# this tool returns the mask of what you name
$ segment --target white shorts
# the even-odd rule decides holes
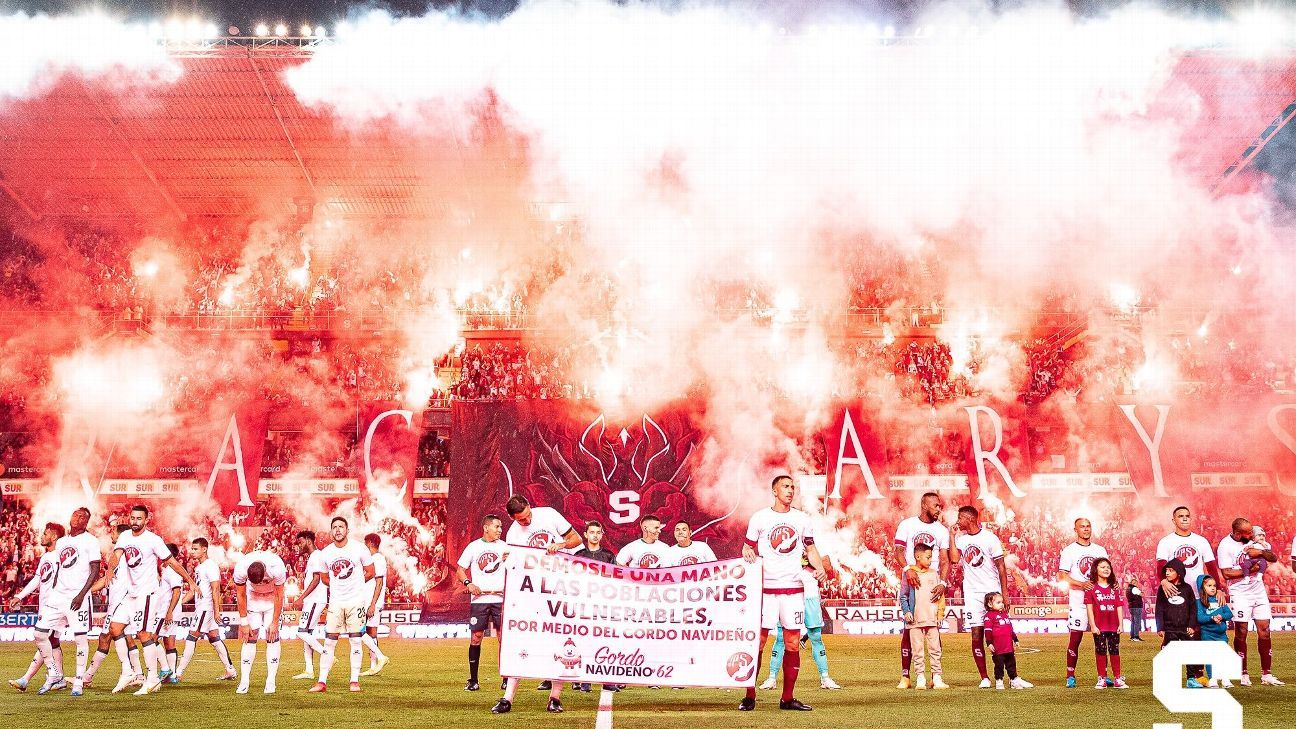
[[[250,630],[249,640],[255,641],[259,638],[264,638],[265,629],[273,625],[274,608],[272,604],[266,603],[248,603],[248,626]]]
[[[331,635],[347,634],[351,636],[358,637],[364,633],[368,619],[367,613],[368,603],[355,603],[344,605],[330,605],[327,609],[327,633]]]
[[[61,631],[69,628],[75,635],[84,635],[88,633],[92,622],[89,601],[85,600],[83,604],[83,610],[74,610],[69,607],[43,606],[40,610],[36,626],[37,630],[54,631]]]
[[[805,599],[803,592],[788,594],[773,594],[766,591],[763,595],[763,602],[761,628],[765,630],[774,630],[781,624],[784,630],[793,630],[802,631],[804,624]]]
[[[211,605],[202,605],[197,607],[197,611],[193,615],[193,619],[189,631],[204,634],[219,630],[219,626],[216,620],[217,616]]]
[[[155,604],[154,595],[144,595],[135,597],[124,597],[114,610],[111,618],[112,624],[122,624],[126,626],[125,633],[130,634],[145,633],[156,635],[158,629],[162,619],[161,611]]]
[[[1085,632],[1089,630],[1088,607],[1084,601],[1084,592],[1071,591],[1069,602],[1069,615],[1067,623],[1068,629],[1071,631]]]
[[[299,617],[298,628],[298,633],[307,633],[314,634],[316,630],[321,629],[320,618],[324,615],[326,608],[326,603],[316,603],[303,604]]]
[[[964,625],[968,628],[979,628],[984,627],[986,613],[985,600],[986,593],[977,593],[973,592],[964,594],[964,606],[965,616]]]
[[[1272,609],[1267,594],[1261,595],[1249,595],[1233,596],[1229,606],[1233,613],[1233,622],[1245,624],[1252,620],[1259,620],[1264,621],[1272,619]]]

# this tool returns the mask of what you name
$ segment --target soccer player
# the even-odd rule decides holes
[[[926,492],[920,499],[920,514],[902,521],[898,526],[894,542],[894,553],[897,559],[903,559],[905,580],[915,589],[919,586],[918,576],[907,568],[915,564],[913,552],[915,546],[922,544],[932,547],[932,569],[937,570],[940,580],[934,596],[938,600],[944,596],[950,563],[948,558],[949,542],[949,530],[939,523],[944,505],[939,495],[934,492]],[[902,676],[896,688],[907,689],[911,687],[910,674],[912,658],[910,631],[902,628],[901,651]]]
[[[119,535],[110,559],[111,566],[115,569],[119,563],[124,563],[127,569],[129,584],[126,594],[112,615],[110,629],[113,640],[123,640],[128,627],[136,631],[142,643],[146,677],[136,695],[140,696],[155,692],[161,687],[158,671],[159,658],[156,637],[163,615],[154,598],[160,582],[159,563],[171,566],[183,579],[191,592],[197,592],[196,585],[184,567],[173,557],[163,541],[157,534],[146,528],[151,514],[146,505],[138,504],[132,508],[129,517],[130,530]],[[128,677],[124,676],[115,692],[125,688]]]
[[[359,681],[362,659],[362,636],[368,621],[376,612],[379,585],[375,583],[372,591],[366,595],[365,584],[374,578],[375,571],[372,554],[362,545],[348,539],[349,525],[345,518],[337,516],[329,522],[332,542],[321,551],[324,564],[323,580],[328,589],[326,640],[320,661],[319,680],[308,691],[318,693],[326,691],[328,675],[335,661],[337,640],[344,634],[348,636],[350,645],[350,692],[361,691]]]
[[[824,624],[819,585],[810,569],[803,569],[800,574],[804,587],[805,606],[802,645],[810,643],[812,655],[821,678],[821,689],[842,689],[830,676],[825,646],[822,639],[822,629]],[[771,654],[770,670],[766,680],[758,687],[762,690],[773,689],[777,684],[785,648],[782,625],[775,630],[775,639]],[[828,556],[820,555],[827,573],[832,571],[831,562]]]
[[[163,619],[160,628],[159,635],[162,639],[165,653],[160,678],[164,683],[179,683],[174,677],[177,667],[176,632],[180,617],[181,607],[184,601],[193,597],[181,595],[183,582],[179,575],[168,565],[163,569],[157,594],[157,604],[162,610]],[[179,547],[175,544],[169,542],[166,546],[175,559],[179,560]]]
[[[1247,640],[1249,621],[1255,620],[1258,648],[1262,670],[1261,684],[1278,686],[1285,685],[1272,674],[1272,642],[1270,630],[1272,611],[1260,564],[1254,560],[1262,559],[1271,564],[1278,559],[1272,550],[1266,550],[1253,546],[1254,528],[1248,519],[1239,517],[1232,522],[1230,534],[1222,539],[1217,550],[1218,562],[1224,576],[1230,582],[1228,591],[1234,624],[1234,647],[1241,659],[1243,668],[1240,684],[1250,686],[1251,682],[1247,669]]]
[[[616,563],[622,566],[637,568],[657,568],[669,565],[670,547],[660,540],[662,525],[661,520],[656,515],[648,514],[640,519],[642,537],[623,546],[617,554]]]
[[[88,633],[93,621],[89,591],[98,576],[101,560],[98,540],[86,530],[90,519],[90,510],[82,506],[71,514],[67,535],[61,537],[53,547],[57,560],[58,576],[49,602],[55,613],[48,625],[55,630],[69,629],[73,632],[76,645],[76,671],[71,696],[81,696],[88,662]]]
[[[1108,550],[1092,541],[1092,525],[1089,519],[1081,517],[1073,522],[1076,541],[1064,548],[1060,554],[1057,580],[1069,586],[1069,612],[1068,619],[1069,639],[1066,661],[1066,688],[1076,688],[1076,669],[1079,649],[1084,635],[1090,630],[1085,594],[1094,587],[1090,578],[1093,564],[1098,558],[1108,558]]]
[[[244,694],[249,693],[251,672],[255,658],[259,636],[263,633],[267,644],[267,673],[264,694],[276,693],[276,684],[281,654],[281,646],[279,632],[287,573],[286,566],[280,557],[272,552],[258,550],[247,554],[237,562],[233,574],[239,619],[238,637],[243,643],[241,650],[241,678],[235,693]]]
[[[687,566],[707,562],[717,561],[717,557],[707,543],[693,540],[691,527],[686,521],[680,521],[675,524],[673,531],[675,543],[668,551],[667,566]]]
[[[797,490],[796,483],[789,475],[779,475],[771,482],[774,504],[752,515],[745,537],[742,557],[752,564],[759,558],[763,560],[763,599],[759,656],[763,655],[770,631],[782,624],[786,649],[782,661],[783,688],[779,707],[783,710],[810,711],[811,707],[796,699],[793,694],[800,667],[799,643],[805,608],[802,557],[806,558],[813,569],[814,580],[819,581],[825,578],[823,563],[814,542],[810,519],[806,513],[793,507]],[[751,686],[739,706],[739,711],[753,711],[756,705],[756,688]]]
[[[328,600],[327,588],[322,578],[326,570],[322,551],[316,548],[316,534],[312,531],[301,531],[296,535],[295,546],[298,553],[307,555],[307,561],[303,579],[306,583],[301,598],[301,609],[298,627],[298,635],[303,644],[305,670],[292,678],[313,680],[315,676],[313,664],[313,654],[323,655],[324,648],[320,641],[321,629],[320,622],[325,613]]]
[[[57,633],[51,634],[51,628],[41,625],[57,613],[51,606],[58,575],[58,554],[54,546],[66,534],[62,525],[51,522],[46,524],[41,536],[40,543],[45,550],[37,564],[35,572],[24,588],[11,598],[10,610],[18,612],[22,601],[33,592],[38,591],[38,621],[35,633],[36,654],[27,672],[22,678],[9,680],[9,685],[18,690],[25,692],[30,681],[43,664],[46,668],[46,680],[37,693],[41,695],[67,687],[63,674],[61,649],[55,649],[51,639],[57,640]]]
[[[981,676],[980,688],[989,689],[993,686],[987,670],[985,654],[986,597],[991,593],[1000,593],[1004,598],[1004,611],[1008,610],[1007,597],[1008,578],[1003,547],[997,535],[982,526],[978,509],[970,505],[959,508],[956,524],[950,528],[950,562],[961,562],[963,569],[962,591],[967,618],[965,622],[971,633],[971,646],[975,664]]]
[[[1170,559],[1179,558],[1188,574],[1181,576],[1183,584],[1188,585],[1190,591],[1197,583],[1197,578],[1203,574],[1209,574],[1215,578],[1221,591],[1225,593],[1223,597],[1227,599],[1226,581],[1220,571],[1210,544],[1204,537],[1192,531],[1192,514],[1187,506],[1177,506],[1172,513],[1174,531],[1159,540],[1156,554],[1158,575],[1163,575],[1165,566]],[[1168,595],[1178,595],[1178,586],[1163,579],[1161,585]],[[1190,601],[1195,598],[1188,596]]]
[[[101,563],[101,574],[99,579],[91,588],[91,593],[98,593],[107,585],[107,610],[101,623],[97,650],[86,675],[85,685],[89,685],[108,654],[110,646],[115,647],[122,668],[120,680],[112,693],[118,693],[130,686],[142,686],[144,678],[141,666],[138,634],[134,625],[127,625],[124,640],[115,640],[111,633],[112,616],[128,593],[130,580],[126,563],[115,560],[111,551],[107,563]],[[131,529],[129,524],[121,523],[116,526],[117,538]]]
[[[581,537],[567,520],[555,509],[548,507],[531,507],[525,496],[515,495],[506,503],[506,511],[513,521],[508,530],[505,539],[507,545],[545,549],[550,555],[562,550],[574,550],[582,545]],[[559,681],[543,681],[537,690],[550,690],[550,695],[547,710],[552,713],[563,713],[561,698],[563,683]],[[500,714],[509,712],[516,694],[518,679],[511,676],[506,683],[505,694],[492,709],[492,713]]]
[[[362,672],[362,676],[377,676],[389,662],[389,658],[382,652],[377,643],[381,614],[384,607],[387,590],[387,559],[379,550],[381,543],[381,536],[372,532],[364,537],[364,543],[372,555],[374,567],[374,578],[379,596],[374,610],[367,620],[365,634],[362,638],[362,643],[369,651],[371,661],[369,670]],[[366,582],[365,589],[371,589],[369,582]]]
[[[194,624],[186,639],[185,649],[176,672],[176,680],[182,680],[196,649],[197,642],[204,634],[224,667],[224,673],[219,680],[231,680],[237,676],[217,622],[220,613],[217,608],[221,593],[219,565],[209,557],[209,542],[205,537],[194,538],[189,547],[190,556],[198,563],[193,575],[199,591],[194,597]]]
[[[492,626],[497,637],[502,627],[502,608],[505,573],[503,569],[505,546],[501,539],[503,531],[501,518],[494,514],[487,514],[482,521],[482,537],[466,546],[457,563],[456,577],[467,589],[470,595],[470,644],[468,652],[469,678],[463,690],[471,692],[479,690],[479,666],[482,642],[487,628]]]

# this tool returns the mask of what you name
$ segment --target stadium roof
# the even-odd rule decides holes
[[[339,216],[402,218],[440,215],[447,199],[523,169],[510,145],[484,145],[480,128],[446,131],[439,138],[416,137],[386,124],[363,130],[347,129],[328,112],[301,106],[283,80],[283,72],[310,56],[310,47],[270,42],[217,44],[200,52],[174,52],[185,71],[178,82],[150,91],[145,98],[65,75],[40,97],[10,104],[0,114],[0,197],[32,218],[197,217],[303,212],[300,208],[322,203]],[[1212,50],[1183,56],[1152,116],[1192,120],[1181,143],[1184,164],[1207,185],[1218,184],[1228,170],[1296,98],[1296,56],[1257,63]]]

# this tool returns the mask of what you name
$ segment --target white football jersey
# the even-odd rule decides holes
[[[380,552],[372,555],[374,570],[374,579],[378,581],[381,586],[377,605],[377,609],[384,607],[387,588],[386,582],[387,570],[387,560],[383,554]],[[372,581],[366,581],[365,588],[365,594],[370,596],[373,589]]]
[[[195,608],[200,610],[205,609],[210,612],[214,612],[214,603],[211,585],[212,582],[220,582],[220,570],[214,559],[208,558],[198,565],[193,576],[198,587],[198,593],[195,599]]]
[[[155,533],[146,529],[136,536],[133,531],[125,531],[119,536],[114,548],[123,552],[121,559],[126,564],[130,583],[127,595],[133,598],[152,595],[157,592],[160,582],[160,562],[170,559],[171,553],[164,541]]]
[[[933,547],[931,569],[939,573],[943,552],[949,548],[949,528],[938,522],[927,523],[915,515],[905,519],[898,525],[895,540],[896,545],[905,547],[906,566],[915,565],[914,548],[921,543]]]
[[[659,539],[650,544],[642,539],[638,539],[622,547],[616,557],[617,564],[634,568],[656,568],[670,566],[670,547]]]
[[[763,560],[763,589],[768,590],[803,590],[800,574],[804,571],[802,565],[806,545],[814,543],[810,516],[803,511],[793,508],[786,512],[777,512],[768,507],[752,515],[745,537],[746,543],[754,548]]]
[[[667,566],[687,566],[701,563],[717,561],[717,557],[707,543],[695,540],[690,542],[689,547],[681,547],[677,544],[672,546],[668,551]]]
[[[130,583],[129,570],[125,563],[125,559],[120,559],[108,587],[108,606],[110,611],[122,601],[129,594]]]
[[[572,526],[557,510],[547,507],[531,507],[531,524],[524,526],[515,521],[508,529],[505,540],[507,544],[512,545],[544,549],[552,542],[563,543],[565,535],[572,530]]]
[[[232,577],[235,585],[246,585],[248,603],[272,603],[277,587],[285,585],[287,578],[286,565],[279,556],[269,551],[258,550],[247,554],[236,563]],[[258,562],[264,566],[266,579],[260,583],[249,583],[248,570],[251,565]]]
[[[1168,561],[1176,558],[1183,562],[1187,573],[1183,578],[1195,592],[1197,578],[1205,573],[1205,564],[1216,560],[1209,542],[1196,532],[1183,537],[1172,532],[1159,541],[1156,556],[1157,561]]]
[[[163,568],[159,583],[159,588],[155,596],[156,609],[164,614],[164,619],[175,620],[182,608],[181,602],[177,601],[175,608],[172,612],[166,612],[171,603],[174,588],[180,588],[183,594],[184,580],[170,565]]]
[[[1267,597],[1266,588],[1263,581],[1263,574],[1248,575],[1244,573],[1243,578],[1227,579],[1230,599],[1234,599],[1238,597],[1257,598]],[[1219,565],[1221,569],[1241,569],[1243,560],[1247,558],[1244,549],[1246,543],[1236,541],[1230,534],[1222,539],[1218,546],[1217,555]],[[1196,581],[1192,585],[1196,590]]]
[[[303,578],[303,589],[309,585],[315,574],[322,574],[328,571],[322,550],[316,549],[309,554]],[[304,605],[313,605],[327,602],[328,588],[321,577],[320,581],[312,592],[303,598]]]
[[[984,595],[991,592],[1003,592],[997,561],[1004,558],[1004,551],[1000,539],[988,529],[983,527],[975,534],[959,533],[956,537],[956,546],[960,555],[960,562],[963,568],[963,595]]]
[[[14,599],[21,599],[31,594],[31,590],[37,592],[38,606],[42,610],[49,605],[49,600],[53,593],[53,588],[57,579],[58,569],[57,555],[51,551],[46,551],[41,557],[38,562],[32,579],[24,589],[16,594]]]
[[[87,532],[74,536],[64,536],[57,541],[53,551],[58,563],[58,578],[54,587],[55,596],[68,602],[74,597],[87,585],[87,580],[91,577],[90,567],[92,563],[101,559],[98,540]]]
[[[1062,550],[1059,560],[1059,571],[1067,572],[1073,580],[1080,582],[1089,581],[1091,576],[1091,569],[1094,562],[1099,558],[1108,558],[1107,549],[1096,543],[1092,542],[1087,546],[1074,542]],[[1083,595],[1084,591],[1072,588],[1070,593]]]
[[[326,571],[329,576],[329,606],[334,607],[347,607],[361,605],[369,605],[372,598],[372,585],[369,592],[365,591],[366,581],[363,567],[373,565],[373,557],[367,548],[360,542],[349,540],[341,548],[332,542],[321,551]]]
[[[501,539],[490,542],[478,538],[466,547],[457,562],[458,566],[468,571],[470,579],[483,593],[471,599],[471,603],[499,603],[503,601],[503,595],[505,579],[504,560],[505,544]]]

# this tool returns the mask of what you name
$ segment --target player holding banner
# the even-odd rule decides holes
[[[782,710],[810,711],[811,707],[796,699],[793,694],[800,667],[799,645],[805,610],[804,585],[801,575],[803,556],[810,562],[815,580],[820,581],[826,577],[823,563],[814,542],[809,514],[792,507],[797,491],[796,483],[789,475],[779,475],[771,483],[774,500],[773,506],[757,512],[751,517],[745,538],[743,558],[753,564],[759,557],[763,562],[763,605],[757,671],[771,630],[782,624],[785,648],[782,663],[783,690],[779,705]],[[756,706],[756,689],[754,685],[746,689],[746,695],[738,707],[740,711],[753,711]]]

